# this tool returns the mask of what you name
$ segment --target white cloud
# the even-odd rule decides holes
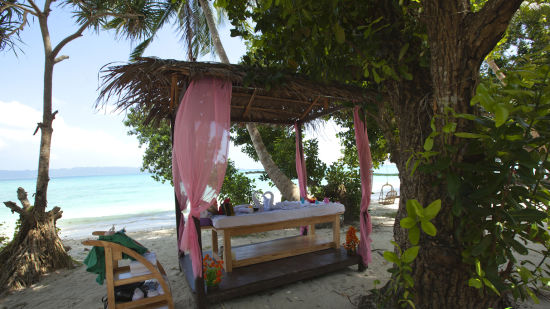
[[[126,136],[122,127],[120,132],[111,132],[101,129],[88,129],[68,124],[62,116],[57,115],[53,125],[53,130],[51,153],[51,168],[59,168],[81,166],[140,166],[143,150],[138,148],[138,142],[132,137]],[[0,147],[2,151],[0,155],[0,169],[34,169],[37,161],[40,134],[32,135],[37,123],[41,118],[42,112],[18,102],[0,102]]]
[[[5,127],[26,128],[32,130],[41,119],[42,117],[42,112],[20,103],[16,101],[6,102],[0,101],[0,126]]]

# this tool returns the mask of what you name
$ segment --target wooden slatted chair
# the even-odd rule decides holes
[[[174,305],[170,287],[165,278],[166,273],[161,264],[157,261],[156,265],[151,264],[148,260],[138,253],[133,250],[113,242],[98,240],[86,240],[81,243],[88,246],[93,246],[104,247],[105,251],[105,260],[108,308],[110,309],[139,308],[159,308],[166,307],[173,309]],[[127,284],[145,281],[151,279],[156,279],[161,286],[165,294],[133,301],[116,303],[115,299],[115,287]],[[130,256],[144,265],[151,273],[135,276],[131,274],[129,266],[119,266],[119,261],[122,260],[122,253]],[[92,235],[105,235],[104,231],[95,231]]]

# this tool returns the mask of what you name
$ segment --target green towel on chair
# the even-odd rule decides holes
[[[87,266],[86,271],[98,274],[97,275],[96,282],[101,285],[103,284],[105,277],[105,251],[104,247],[100,247],[94,246],[90,251],[85,260],[84,259],[84,264]],[[148,249],[136,243],[133,239],[129,237],[123,232],[117,232],[112,235],[99,236],[99,240],[113,242],[121,245],[131,249],[142,255],[143,254],[148,251]],[[134,260],[133,258],[123,253],[123,258],[126,259],[130,258],[130,259]]]

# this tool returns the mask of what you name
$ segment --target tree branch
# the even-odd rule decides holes
[[[3,7],[0,11],[1,12],[11,7],[17,8],[24,11],[24,13],[28,13],[32,15],[37,16],[37,12],[34,11],[30,8],[26,6],[21,4],[9,3],[5,1],[0,1],[0,2],[3,6]],[[26,21],[26,16],[25,19]]]
[[[21,203],[23,207],[23,210],[28,210],[31,206],[31,205],[27,197],[27,192],[21,187],[20,186],[17,190],[17,195],[18,199]]]
[[[19,31],[22,31],[24,27],[27,23],[27,14],[29,13],[28,11],[24,11],[23,17],[23,21],[21,22],[19,27],[16,28],[6,35],[4,35],[5,40],[6,39],[8,38]]]
[[[523,0],[488,0],[481,10],[466,17],[465,24],[465,33],[472,34],[467,36],[469,40],[468,44],[472,53],[471,55],[476,59],[483,59],[494,47],[502,37],[507,28],[512,17],[520,6]]]
[[[68,36],[59,43],[57,45],[53,50],[51,55],[52,57],[56,57],[57,55],[64,46],[71,41],[81,36],[82,36],[83,31],[91,24],[92,20],[93,19],[90,19],[81,26],[77,31],[72,34]],[[105,15],[101,15],[96,17],[96,19],[101,17]]]
[[[61,211],[60,207],[57,206],[53,208],[53,209],[48,212],[48,215],[53,217],[54,221],[55,222],[62,217],[63,211]]]
[[[29,0],[29,3],[36,12],[37,15],[41,14],[42,12],[39,8],[34,2],[33,0]]]
[[[58,63],[64,60],[69,59],[69,56],[65,55],[63,55],[54,59],[54,64]]]
[[[6,201],[4,203],[6,207],[10,208],[12,213],[17,212],[19,215],[24,216],[26,215],[25,211],[21,208],[15,203],[11,201]]]

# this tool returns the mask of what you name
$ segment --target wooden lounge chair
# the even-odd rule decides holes
[[[107,297],[109,309],[128,308],[159,308],[166,307],[173,309],[174,305],[171,292],[170,287],[165,278],[166,274],[161,264],[157,261],[156,265],[151,264],[147,259],[133,250],[113,242],[98,240],[86,240],[81,243],[88,246],[97,246],[104,247],[105,251],[105,277],[107,284]],[[141,282],[150,279],[156,279],[164,291],[164,294],[134,301],[117,303],[115,300],[115,286],[119,286],[132,283]],[[130,256],[144,265],[150,272],[149,274],[135,276],[131,274],[129,266],[119,266],[119,261],[122,260],[122,253]],[[104,231],[95,231],[92,235],[105,235]]]

